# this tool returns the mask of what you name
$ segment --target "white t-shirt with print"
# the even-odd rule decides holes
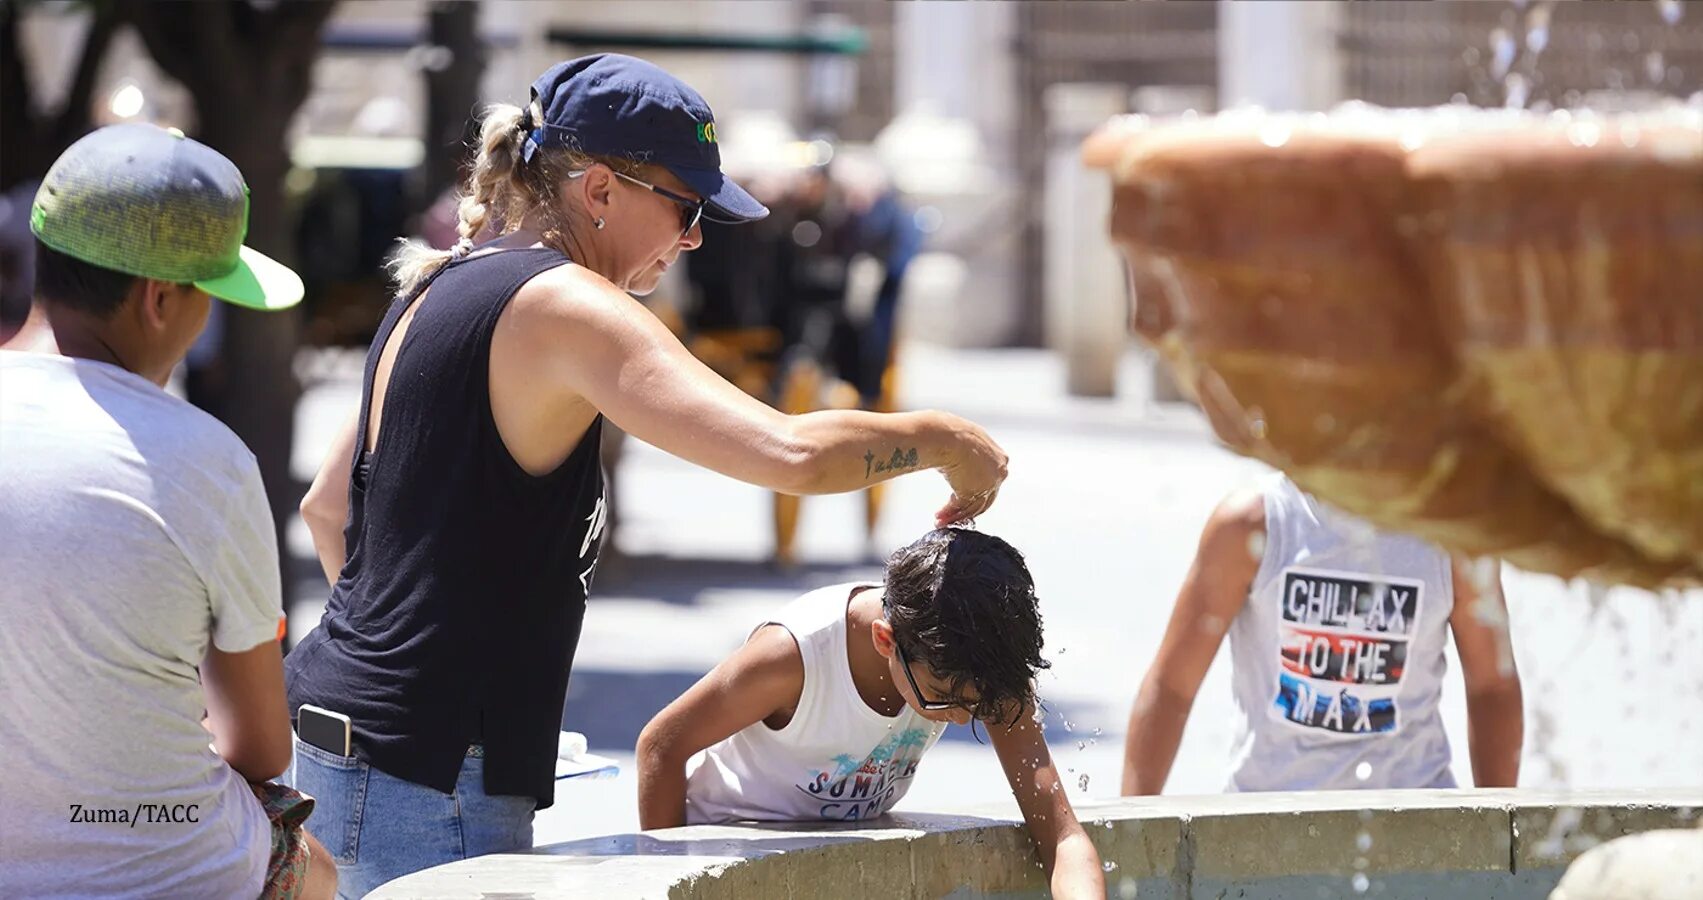
[[[881,716],[864,701],[852,680],[847,645],[847,608],[856,584],[838,584],[813,591],[793,601],[767,622],[784,626],[797,642],[803,658],[804,682],[798,706],[787,725],[777,731],[759,721],[696,755],[688,762],[687,824],[739,821],[851,821],[875,818],[890,809],[907,793],[922,755],[939,740],[946,723],[927,720],[908,705],[895,717]]]
[[[201,722],[205,703],[197,672],[210,643],[227,652],[243,652],[275,638],[281,614],[281,592],[272,520],[254,457],[237,437],[216,420],[129,371],[100,362],[18,351],[0,351],[0,750],[0,896],[253,897],[259,894],[270,852],[269,821],[244,780],[214,752]]]

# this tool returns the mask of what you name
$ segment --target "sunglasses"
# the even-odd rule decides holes
[[[610,171],[618,177],[648,190],[671,201],[681,207],[681,228],[680,237],[684,238],[702,219],[708,201],[704,199],[693,200],[662,187],[635,177],[611,169]],[[576,178],[585,174],[587,170],[582,169],[568,173],[567,178]]]
[[[681,235],[683,239],[701,221],[707,201],[703,199],[693,200],[659,186],[611,169],[620,178],[645,188],[673,202],[681,207]]]
[[[911,663],[902,646],[896,640],[894,645],[901,667],[921,709],[928,711],[938,711],[959,708],[963,706],[962,701],[952,700],[934,700],[926,699],[911,671]]]

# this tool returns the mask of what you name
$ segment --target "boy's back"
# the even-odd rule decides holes
[[[8,860],[0,895],[39,896],[70,888],[83,893],[230,896],[258,894],[270,850],[270,825],[243,779],[210,748],[210,735],[200,727],[204,701],[197,670],[211,641],[222,650],[240,653],[275,638],[281,607],[271,520],[253,456],[223,425],[133,373],[103,363],[45,354],[0,350],[0,573],[0,743],[9,753],[0,778],[7,815],[0,817],[0,843]]]
[[[942,735],[946,723],[928,721],[908,706],[890,718],[865,703],[852,680],[847,643],[847,606],[856,591],[881,591],[877,585],[838,584],[812,591],[795,600],[762,624],[783,627],[796,643],[805,674],[798,704],[785,726],[777,730],[759,721],[695,755],[688,765],[687,811],[689,824],[742,820],[804,821],[873,819],[891,808],[908,790],[921,757]]]
[[[1434,546],[1412,536],[1380,531],[1308,496],[1286,477],[1272,477],[1264,490],[1265,520],[1262,558],[1246,603],[1229,628],[1239,723],[1229,788],[1242,791],[1320,789],[1454,787],[1450,749],[1437,709],[1446,665],[1444,651],[1454,604],[1449,557]]]

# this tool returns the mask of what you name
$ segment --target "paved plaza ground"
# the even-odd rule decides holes
[[[1011,456],[1011,477],[981,527],[1008,539],[1026,554],[1038,584],[1052,668],[1041,680],[1052,752],[1077,796],[1116,794],[1129,703],[1158,643],[1205,517],[1225,492],[1258,478],[1264,467],[1223,450],[1191,407],[1148,404],[1145,367],[1134,352],[1125,360],[1115,401],[1067,397],[1061,359],[1041,350],[950,350],[918,345],[907,348],[901,365],[905,405],[948,409],[985,425]],[[925,532],[948,490],[932,472],[893,481],[873,547],[863,538],[861,497],[807,498],[799,540],[801,565],[786,573],[767,564],[772,542],[768,493],[691,466],[636,441],[628,441],[620,462],[618,554],[602,565],[593,588],[565,712],[565,727],[586,733],[592,748],[622,762],[619,778],[559,784],[557,804],[538,818],[539,844],[637,828],[632,746],[645,721],[738,645],[764,614],[809,588],[838,581],[879,578],[879,557]],[[1510,572],[1505,579],[1528,712],[1522,786],[1573,788],[1703,786],[1703,593],[1656,595],[1630,590],[1594,591],[1549,577]],[[979,745],[967,729],[954,728],[925,761],[902,809],[940,811],[974,807],[1010,797],[991,747]],[[1232,727],[1228,656],[1222,651],[1202,687],[1167,792],[1214,793],[1224,784]],[[358,396],[358,371],[346,363],[315,366],[298,417],[296,475],[310,479],[333,429],[351,414]],[[303,527],[292,532],[291,627],[298,635],[314,624],[325,594]],[[1470,785],[1462,688],[1452,653],[1442,712],[1455,750],[1457,780]]]

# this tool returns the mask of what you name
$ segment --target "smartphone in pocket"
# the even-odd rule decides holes
[[[308,704],[299,706],[296,725],[296,733],[300,741],[346,758],[351,755],[351,721],[348,716]]]

